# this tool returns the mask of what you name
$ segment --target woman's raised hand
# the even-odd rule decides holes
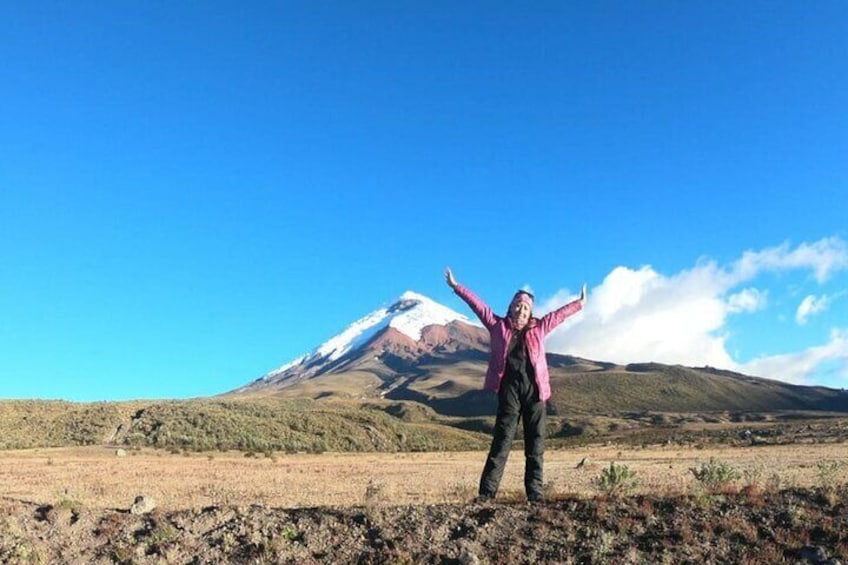
[[[453,289],[457,286],[457,282],[453,276],[451,269],[448,267],[445,271],[445,275],[447,284]]]

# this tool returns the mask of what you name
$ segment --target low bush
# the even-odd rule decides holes
[[[726,489],[733,483],[742,477],[741,473],[736,469],[730,465],[714,458],[710,458],[709,462],[701,464],[700,468],[690,468],[690,471],[698,482],[709,492],[718,492]]]
[[[611,462],[609,467],[602,470],[599,476],[595,478],[593,482],[596,487],[601,492],[608,495],[613,496],[629,493],[636,486],[635,472],[626,465],[622,464],[618,465],[614,462]]]

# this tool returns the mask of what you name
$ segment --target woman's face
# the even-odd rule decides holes
[[[531,315],[531,305],[526,301],[519,300],[515,299],[510,305],[509,314],[514,327],[520,330],[528,323]]]

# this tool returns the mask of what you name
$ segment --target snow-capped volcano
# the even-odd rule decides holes
[[[305,358],[318,357],[333,361],[365,343],[386,327],[394,328],[414,341],[420,341],[422,329],[430,325],[444,325],[456,320],[471,323],[468,318],[424,296],[408,290],[393,305],[375,311],[355,322],[341,333],[327,341]]]
[[[446,344],[458,339],[475,347],[483,339],[485,343],[484,331],[477,322],[423,295],[408,290],[396,301],[389,306],[374,311],[354,322],[344,330],[310,352],[270,372],[245,388],[252,388],[300,380],[337,369],[351,369],[350,364],[364,357],[372,360],[387,352],[397,356],[411,358],[445,347],[456,348]]]

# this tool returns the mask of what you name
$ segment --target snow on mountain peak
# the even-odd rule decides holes
[[[296,365],[320,359],[333,362],[349,352],[356,349],[367,342],[386,327],[391,327],[416,341],[420,341],[422,329],[430,325],[445,325],[456,320],[471,324],[475,324],[465,316],[422,295],[411,291],[405,291],[396,302],[387,307],[376,310],[356,321],[343,331],[317,348],[313,352],[303,356],[269,373],[266,378],[280,373]]]
[[[471,323],[467,317],[424,296],[407,290],[393,307],[403,308],[402,312],[392,318],[388,325],[392,327],[416,341],[421,340],[421,333],[424,327],[435,324],[444,325],[456,320]]]

